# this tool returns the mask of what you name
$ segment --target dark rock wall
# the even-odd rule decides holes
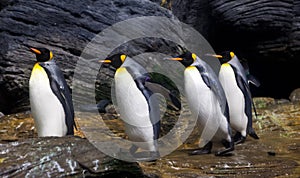
[[[300,62],[300,25],[299,21],[300,17],[300,0],[240,0],[233,1],[229,0],[172,0],[172,12],[182,21],[195,27],[211,44],[215,51],[232,50],[241,58],[247,59],[250,67],[251,73],[259,78],[262,84],[261,88],[253,88],[254,96],[268,96],[278,98],[287,98],[292,90],[300,87],[300,81],[297,79],[300,74],[299,68]]]
[[[210,3],[213,15],[216,20],[216,29],[215,38],[211,40],[213,45],[218,50],[231,49],[237,52],[240,57],[246,58],[249,62],[251,73],[259,78],[262,84],[261,88],[253,88],[253,92],[255,96],[269,96],[277,98],[287,98],[292,90],[300,87],[300,81],[295,78],[300,75],[299,68],[300,47],[299,34],[300,34],[299,13],[299,0],[266,0],[260,1],[248,0],[244,1],[212,0]]]
[[[144,0],[87,0],[83,1],[79,0],[68,0],[64,1],[56,0],[5,0],[0,2],[0,42],[1,46],[0,51],[0,111],[7,113],[28,109],[28,83],[32,67],[35,62],[35,57],[32,53],[28,51],[28,45],[35,46],[43,46],[52,50],[57,60],[58,65],[62,68],[68,83],[71,84],[72,74],[77,60],[85,46],[94,36],[105,28],[117,22],[130,18],[141,16],[170,16],[170,13],[165,9],[154,3]]]
[[[27,46],[45,46],[53,51],[58,60],[58,64],[63,70],[69,84],[71,84],[74,68],[77,60],[85,46],[95,35],[105,28],[115,23],[132,17],[156,15],[171,16],[170,12],[160,6],[162,0],[151,0],[156,3],[145,0],[100,0],[70,1],[48,0],[44,1],[38,0],[2,0],[0,6],[0,111],[7,113],[28,109],[28,81],[31,69],[34,63],[34,55],[27,51]],[[246,58],[249,62],[251,73],[258,77],[263,85],[259,88],[254,90],[254,96],[269,96],[279,98],[287,98],[292,90],[300,87],[300,82],[294,78],[300,76],[300,70],[298,70],[300,54],[300,0],[263,0],[259,1],[253,0],[239,0],[235,1],[225,0],[168,0],[167,3],[171,3],[171,10],[179,19],[197,29],[210,43],[216,51],[232,50],[242,58]],[[151,47],[141,44],[147,51],[151,51]],[[167,49],[160,46],[160,49]],[[130,48],[134,51],[138,50]]]

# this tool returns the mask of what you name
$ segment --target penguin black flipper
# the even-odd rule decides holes
[[[199,71],[204,82],[215,94],[220,105],[223,110],[223,113],[224,115],[227,119],[228,123],[230,123],[229,112],[228,104],[227,102],[225,93],[221,84],[216,81],[217,80],[217,76],[212,76],[214,75],[213,71],[207,72],[202,66],[198,66],[198,65],[196,66]],[[209,68],[205,69],[208,70],[208,69]]]
[[[146,87],[145,84],[147,78],[146,74],[134,79],[134,80],[137,86],[142,93],[146,99],[146,100],[148,103],[150,115],[150,119],[153,126],[154,140],[156,140],[159,138],[160,130],[160,120],[156,120],[161,118],[158,117],[158,119],[155,112],[157,112],[155,108],[158,104],[156,99],[157,98],[153,97],[152,98],[153,92]]]
[[[257,78],[250,74],[250,71],[247,60],[240,60],[240,62],[242,66],[244,69],[246,76],[247,79],[250,84],[251,82],[254,86],[259,87],[261,84],[259,80]]]
[[[106,113],[106,109],[105,109],[111,102],[110,100],[104,99],[102,100],[100,100],[97,104],[93,104],[81,105],[79,106],[80,110],[80,111],[87,112],[91,112]]]
[[[261,83],[260,82],[257,78],[250,74],[247,75],[248,82],[253,84],[254,86],[259,87],[260,87]]]
[[[145,82],[145,86],[149,89],[154,93],[159,93],[163,95],[167,101],[171,103],[173,108],[177,110],[181,110],[181,103],[180,99],[177,99],[180,97],[176,89],[171,91],[164,87],[162,83],[159,83],[150,79]]]
[[[234,71],[235,69],[235,75],[237,82],[238,86],[241,90],[243,93],[245,100],[245,112],[248,118],[247,131],[248,134],[255,139],[259,139],[259,138],[255,132],[252,126],[252,105],[253,103],[251,94],[250,89],[248,83],[245,83],[245,82],[240,75],[239,76],[237,71],[236,73],[236,69],[233,65],[232,67]]]
[[[145,86],[150,89],[153,93],[159,93],[163,95],[168,103],[176,110],[181,110],[181,102],[179,93],[178,89],[169,90],[169,89],[165,87],[167,79],[164,75],[158,74],[157,73],[154,75],[150,73],[148,76],[148,74],[144,74],[146,77],[147,75],[146,79]],[[156,80],[156,76],[159,75],[160,80]],[[161,80],[162,79],[164,80]]]
[[[51,61],[39,64],[45,69],[45,70],[49,77],[51,88],[53,92],[57,97],[63,106],[65,113],[65,120],[67,128],[67,135],[74,135],[74,126],[77,130],[74,119],[74,110],[71,96],[70,91],[66,82],[64,78],[63,74],[56,64],[54,60],[51,60]]]

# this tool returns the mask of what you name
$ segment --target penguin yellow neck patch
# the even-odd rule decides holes
[[[119,72],[117,73],[122,72],[126,72],[126,68],[122,67],[121,67],[119,68],[118,68],[116,72]]]
[[[232,58],[235,56],[234,52],[230,52],[231,59]]]
[[[39,63],[36,63],[33,68],[33,72],[35,70],[44,70],[42,66],[39,65]]]
[[[228,63],[224,63],[224,65],[223,63],[221,67],[230,67],[230,64]]]
[[[191,70],[195,69],[195,66],[189,66],[185,69],[187,70]]]
[[[33,68],[32,71],[31,75],[30,80],[33,80],[37,78],[41,78],[43,76],[47,76],[47,75],[44,69],[41,65],[38,64],[40,63],[36,63]]]

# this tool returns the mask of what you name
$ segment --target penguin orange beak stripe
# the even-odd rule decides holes
[[[99,62],[104,63],[111,63],[111,60],[99,60]]]
[[[169,60],[179,61],[183,60],[183,58],[169,58]]]
[[[212,54],[206,54],[206,56],[209,56],[219,58],[223,58],[223,56],[222,55]]]
[[[30,48],[31,51],[36,54],[40,54],[42,53],[38,50],[34,48]]]
[[[223,58],[223,56],[221,55],[211,55],[214,57],[219,58]]]

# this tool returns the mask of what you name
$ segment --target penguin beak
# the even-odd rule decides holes
[[[182,58],[165,58],[168,60],[178,61],[182,61],[184,59]]]
[[[31,46],[30,51],[36,54],[39,54],[40,56],[41,53],[42,52],[37,49],[32,47]]]
[[[224,57],[222,55],[212,54],[206,54],[206,56],[214,57],[219,59]]]
[[[109,60],[99,60],[100,63],[111,63],[113,61]]]

